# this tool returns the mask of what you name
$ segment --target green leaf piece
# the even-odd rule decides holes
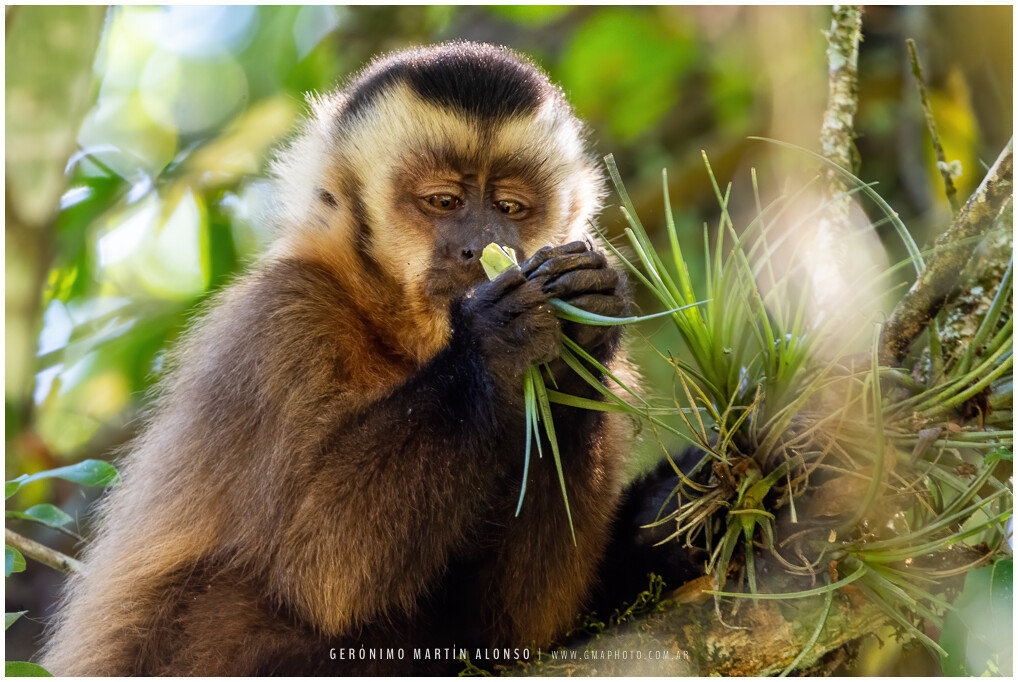
[[[21,552],[12,547],[5,545],[5,577],[8,577],[14,573],[23,572],[26,567],[25,559]]]
[[[5,632],[9,627],[28,611],[19,611],[17,612],[5,612]]]
[[[502,246],[496,243],[492,242],[483,249],[480,260],[485,273],[489,280],[493,280],[504,271],[510,268],[518,265],[517,258],[515,252],[512,248]]]
[[[32,521],[54,528],[62,528],[73,521],[72,517],[57,507],[51,504],[45,503],[34,506],[23,512],[17,511],[7,511],[5,516],[9,517]]]
[[[16,662],[5,661],[5,676],[10,677],[52,677],[53,675],[41,666],[35,663],[15,661]]]
[[[20,489],[21,485],[21,480],[25,477],[23,476],[16,479],[5,482],[5,499],[8,499],[16,493]]]
[[[119,480],[119,475],[115,467],[108,462],[92,459],[87,459],[75,464],[39,472],[25,477],[20,481],[21,485],[48,478],[59,478],[84,485],[100,487],[109,485]]]

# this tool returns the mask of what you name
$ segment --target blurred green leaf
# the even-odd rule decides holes
[[[1002,460],[1007,461],[1013,461],[1013,453],[1009,450],[1005,448],[999,448],[987,454],[984,460],[984,464],[992,464]]]
[[[710,98],[719,119],[719,124],[723,126],[727,134],[738,134],[738,131],[746,129],[754,119],[755,92],[753,87],[757,72],[753,70],[749,61],[744,55],[736,55],[725,53],[711,60],[711,69],[708,81]]]
[[[259,22],[254,36],[247,48],[237,56],[245,71],[252,100],[257,100],[270,94],[277,93],[296,65],[298,55],[295,40],[294,23],[301,9],[299,6],[258,6]],[[320,84],[314,84],[310,87],[320,87]]]
[[[55,275],[47,292],[47,301],[54,298],[65,302],[91,294],[96,285],[93,275],[95,266],[90,233],[96,223],[108,212],[130,187],[116,175],[87,176],[79,172],[72,176],[73,187],[65,194],[65,206],[60,210],[55,228],[56,245],[55,262]]]
[[[6,482],[5,491],[8,498],[22,486],[28,483],[49,478],[59,478],[88,486],[105,486],[118,481],[118,474],[116,468],[108,462],[92,459],[87,459],[72,465],[43,471],[28,475],[24,475]]]
[[[210,289],[215,289],[224,284],[238,266],[238,255],[231,228],[231,216],[223,208],[219,202],[222,196],[221,191],[208,205],[208,219],[205,224],[201,242],[203,262],[203,270],[206,276],[206,281]]]
[[[565,50],[559,69],[563,87],[581,115],[605,119],[612,132],[622,141],[631,140],[659,122],[680,98],[680,80],[696,58],[696,44],[674,26],[661,21],[656,9],[606,8],[599,10],[576,31]]]
[[[24,556],[15,548],[5,545],[5,577],[9,577],[11,574],[21,572],[26,569],[26,564]]]
[[[88,486],[106,486],[118,480],[118,473],[114,466],[107,462],[93,459],[88,459],[75,464],[41,472],[29,476],[21,483],[23,484],[37,480],[55,477]]]
[[[36,505],[23,512],[19,511],[5,511],[6,517],[17,518],[37,522],[55,528],[60,528],[73,521],[72,517],[57,507],[51,504],[46,503]]]
[[[36,664],[28,662],[15,662],[5,661],[5,676],[14,677],[31,677],[35,676],[42,677],[52,677],[53,675],[40,666]]]
[[[8,184],[7,197],[20,214],[34,224],[44,224],[53,213],[65,183],[64,167],[74,148],[74,141],[80,121],[92,102],[94,79],[92,65],[102,30],[106,11],[104,7],[22,6],[7,15],[5,53],[8,66],[6,73],[6,175]]]
[[[17,479],[5,482],[5,499],[9,499],[21,486],[21,482]]]
[[[7,629],[22,616],[28,611],[19,611],[17,612],[5,612],[5,630]]]
[[[574,9],[572,6],[564,5],[500,5],[487,8],[493,13],[516,23],[527,26],[539,26],[554,22]]]
[[[943,674],[954,676],[1011,675],[1013,666],[1012,632],[1013,594],[1013,559],[1009,557],[986,567],[968,571],[963,590],[954,604],[957,610],[949,613],[945,619],[939,643],[950,655],[941,659]]]

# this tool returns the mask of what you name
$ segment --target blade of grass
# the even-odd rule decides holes
[[[534,419],[536,415],[536,409],[534,379],[533,373],[527,371],[524,376],[525,434],[526,441],[523,476],[518,504],[514,515],[519,516],[526,490],[529,471],[529,465],[533,438],[535,434],[534,429]]]
[[[803,153],[833,168],[854,185],[861,188],[890,220],[908,252],[915,268],[917,276],[926,267],[918,247],[898,215],[876,191],[866,183],[847,170],[823,156],[805,148],[789,143],[763,137],[751,136],[749,138],[777,145]]]
[[[805,657],[814,647],[820,636],[828,618],[833,599],[833,590],[830,590],[825,593],[824,603],[816,626],[809,640],[797,656],[777,677],[785,677],[799,665]],[[829,577],[824,576],[828,586],[830,582]]]
[[[702,593],[725,597],[747,598],[776,600],[804,598],[828,593],[861,579],[869,569],[862,563],[857,570],[847,577],[834,583],[804,591],[783,593],[758,593],[754,594],[726,592],[707,590]]]
[[[880,335],[882,328],[882,324],[876,324],[874,332],[871,359],[873,415],[873,424],[875,443],[873,470],[870,481],[860,506],[848,521],[839,527],[839,535],[843,535],[851,531],[868,513],[879,491],[884,475],[885,446],[883,420],[882,393],[879,378],[879,361],[878,356]]]
[[[645,399],[626,385],[613,374],[601,363],[588,353],[578,344],[564,334],[561,338],[564,346],[576,356],[586,361],[645,406],[649,407],[651,405]],[[600,385],[600,381],[595,382]]]
[[[946,657],[947,653],[900,613],[887,599],[880,591],[871,585],[866,585],[861,580],[857,587],[875,604],[885,613],[928,647]]]
[[[613,317],[594,314],[555,298],[548,301],[557,311],[557,317],[569,321],[596,326],[612,326],[633,324],[672,315],[686,309],[707,304],[709,301],[701,301],[679,306],[669,310],[641,316]]]
[[[662,169],[663,192],[665,212],[665,222],[672,250],[673,264],[679,279],[683,294],[686,301],[694,301],[696,298],[678,239],[670,198],[666,169]]]
[[[573,544],[576,545],[576,538],[568,497],[558,444],[553,421],[551,407],[544,384],[539,375],[534,383],[537,405],[550,445],[555,465],[557,471]]]

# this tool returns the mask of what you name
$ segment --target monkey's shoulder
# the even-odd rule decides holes
[[[413,330],[381,325],[366,311],[370,295],[338,277],[325,266],[312,261],[290,258],[261,263],[214,297],[191,326],[172,357],[172,366],[180,368],[174,384],[216,384],[206,389],[217,393],[235,388],[271,393],[275,396],[297,393],[348,393],[374,397],[381,394],[410,375],[418,363],[400,348],[401,335],[412,336]]]

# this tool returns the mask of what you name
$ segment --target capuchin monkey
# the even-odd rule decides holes
[[[555,297],[599,315],[626,316],[631,310],[625,279],[591,244],[588,228],[604,194],[603,178],[585,143],[584,129],[561,92],[534,65],[510,51],[482,44],[455,43],[400,52],[375,61],[334,94],[312,100],[312,114],[275,164],[277,237],[267,254],[212,302],[175,349],[147,424],[122,460],[122,480],[100,504],[96,535],[84,553],[82,570],[71,577],[41,662],[56,675],[448,674],[463,666],[442,650],[544,647],[563,634],[594,596],[612,592],[597,581],[634,557],[612,534],[630,531],[616,515],[622,499],[621,475],[635,427],[622,415],[555,405],[553,412],[575,534],[573,543],[558,476],[548,449],[530,462],[526,494],[517,517],[525,448],[523,374],[529,366],[547,362],[559,391],[591,399],[602,398],[559,359],[560,335],[566,334],[617,375],[636,380],[620,351],[620,328],[560,322],[548,300]],[[491,241],[515,249],[523,264],[488,281],[478,259]],[[639,495],[630,497],[631,518],[640,514]],[[414,660],[413,649],[432,650],[428,660]]]

